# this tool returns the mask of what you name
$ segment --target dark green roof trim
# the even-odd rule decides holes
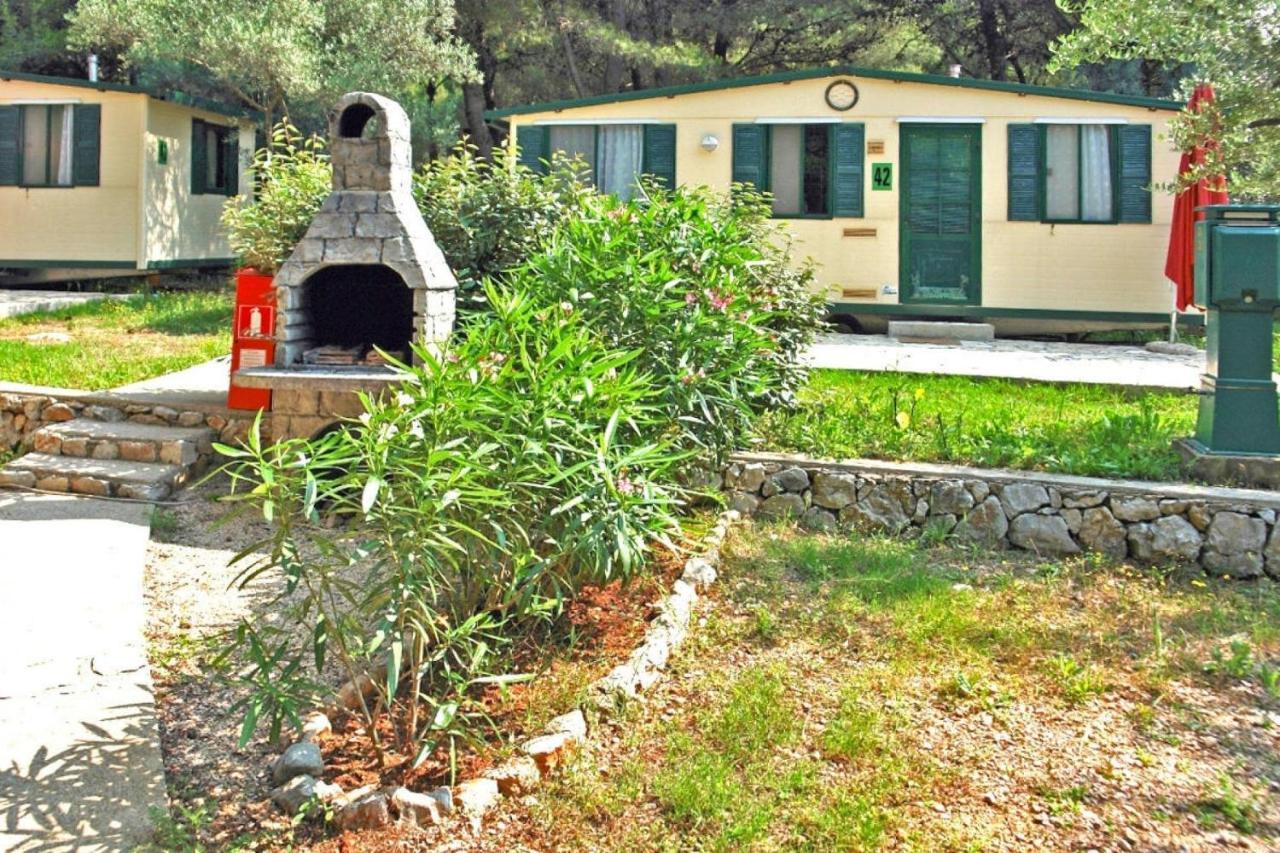
[[[153,99],[214,113],[234,118],[246,118],[257,121],[257,117],[249,110],[176,91],[168,92],[158,92],[130,85],[83,79],[25,73],[0,69],[0,80],[14,80],[91,89],[99,91],[110,91],[145,95]]]
[[[970,78],[953,78],[947,76],[866,68],[849,65],[829,66],[752,76],[562,100],[485,111],[485,118],[496,119],[514,115],[561,110],[619,102],[668,97],[687,94],[843,75],[847,76],[978,89],[1106,103],[1175,111],[1183,109],[1183,103],[1171,100],[1060,87],[1052,87]]]

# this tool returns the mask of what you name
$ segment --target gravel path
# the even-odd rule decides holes
[[[269,806],[267,769],[275,754],[263,736],[256,737],[243,749],[237,747],[240,718],[228,712],[238,695],[217,682],[214,671],[220,634],[234,627],[239,618],[265,605],[279,586],[278,576],[265,576],[246,591],[231,586],[240,568],[228,566],[235,554],[266,536],[268,527],[259,520],[243,517],[221,526],[216,523],[228,508],[215,499],[226,490],[225,483],[212,483],[186,492],[187,502],[163,509],[155,523],[145,568],[146,633],[155,682],[165,769],[171,800],[188,810],[184,828],[210,848],[219,849],[249,836],[262,845],[288,834],[288,822]]]

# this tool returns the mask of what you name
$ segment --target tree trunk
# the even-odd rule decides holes
[[[1004,80],[1008,53],[1008,48],[997,19],[995,0],[979,0],[979,21],[984,53],[988,66],[990,80]]]
[[[485,110],[494,107],[492,94],[497,62],[483,23],[473,12],[470,4],[460,4],[458,31],[463,40],[474,52],[482,80],[462,84],[461,124],[465,133],[476,147],[478,155],[486,159],[491,159],[495,139],[484,117]]]
[[[626,67],[622,56],[616,51],[610,51],[606,59],[604,71],[603,91],[607,93],[619,92],[622,88]],[[622,35],[627,35],[627,14],[624,0],[602,0],[603,11],[606,15],[608,21],[617,32]]]
[[[493,151],[493,141],[484,116],[486,101],[483,83],[479,82],[463,83],[462,88],[464,123],[466,130],[472,144],[476,146],[478,155],[486,160],[491,159]]]
[[[585,96],[586,91],[577,67],[576,58],[567,27],[561,25],[560,32],[562,46],[571,80],[575,88],[576,96],[580,98]]]
[[[1144,58],[1140,63],[1140,74],[1143,91],[1147,96],[1158,96],[1162,88],[1163,78],[1159,61]]]

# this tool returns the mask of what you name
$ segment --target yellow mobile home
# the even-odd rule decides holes
[[[254,146],[254,124],[228,108],[181,98],[162,99],[138,88],[93,81],[49,77],[0,71],[0,281],[44,279],[230,264],[232,254],[218,223],[226,197],[248,190],[247,166]]]
[[[774,212],[796,239],[798,251],[818,262],[818,281],[834,313],[873,330],[890,318],[933,317],[983,319],[1004,332],[1087,329],[1121,325],[1167,323],[1173,298],[1163,270],[1173,199],[1150,186],[1174,180],[1179,157],[1166,138],[1166,125],[1180,105],[1152,98],[840,66],[494,110],[489,117],[508,120],[523,161],[535,165],[556,150],[585,158],[601,191],[629,193],[637,173],[651,173],[665,180],[727,189],[732,182],[749,182],[772,193]]]

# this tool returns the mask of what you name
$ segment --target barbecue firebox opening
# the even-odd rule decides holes
[[[372,119],[376,119],[376,113],[369,105],[357,102],[352,104],[342,111],[338,124],[340,136],[344,138],[358,139],[365,136],[366,127]]]
[[[414,329],[413,292],[394,269],[380,265],[340,265],[321,268],[304,281],[304,302],[311,329],[311,345],[305,362],[336,364],[346,360],[343,352],[350,354],[350,364],[377,362],[374,346],[399,359],[407,359]]]

